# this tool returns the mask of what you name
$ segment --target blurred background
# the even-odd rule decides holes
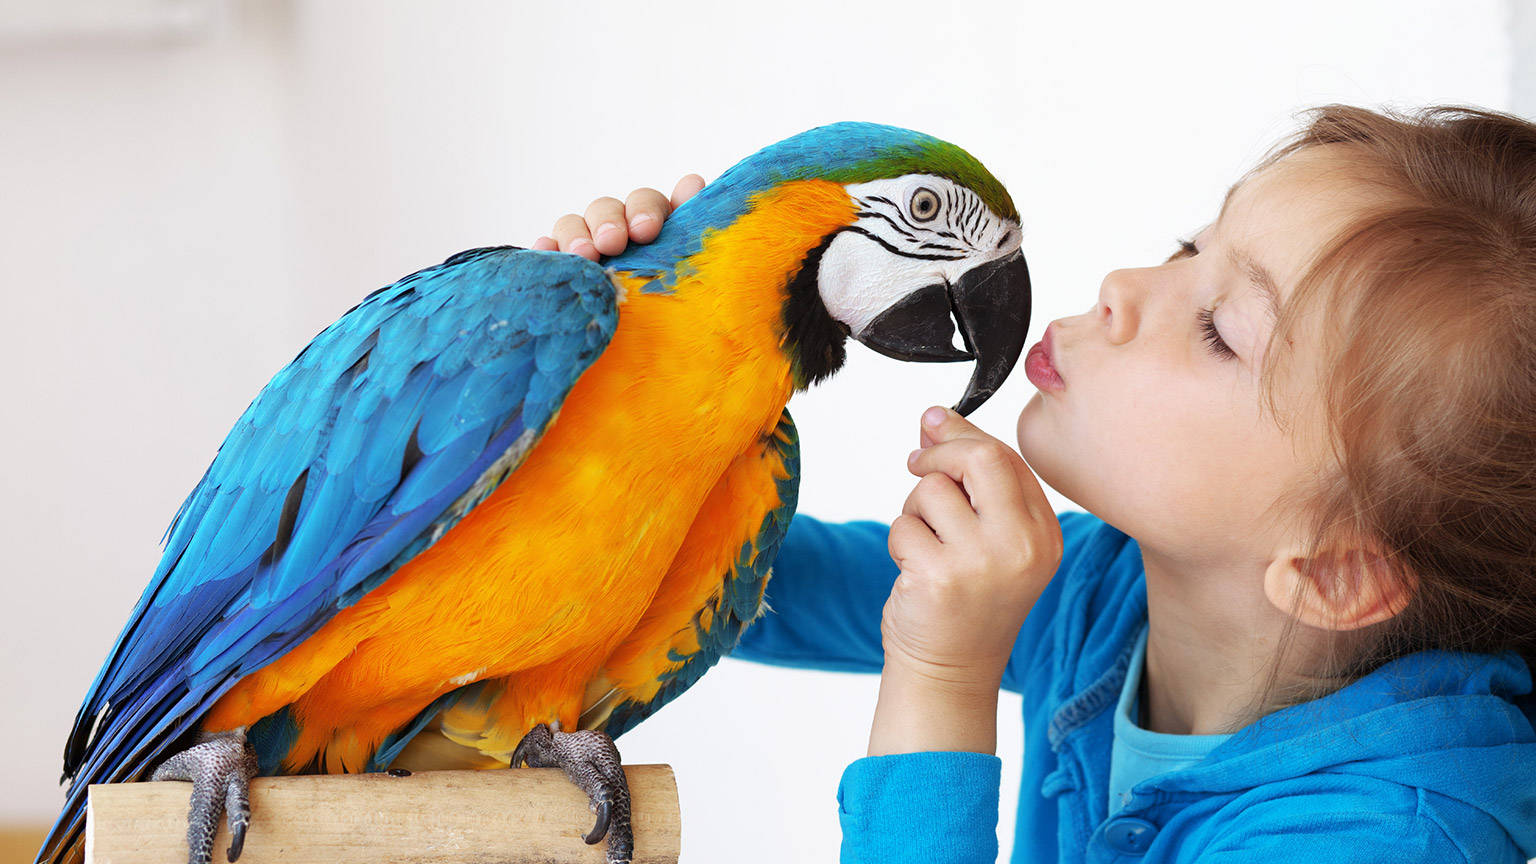
[[[1048,3],[887,0],[879,4],[678,2],[557,4],[446,0],[0,0],[0,453],[5,454],[0,513],[0,739],[10,743],[0,782],[0,834],[39,837],[63,801],[58,781],[63,740],[81,698],[158,560],[160,534],[253,394],[315,333],[371,290],[467,247],[533,241],[561,214],[644,184],[666,189],[689,170],[711,177],[761,146],[823,122],[860,118],[917,128],[967,147],[1010,187],[1026,224],[1025,248],[1037,288],[1032,342],[1049,320],[1089,308],[1106,271],[1156,262],[1212,217],[1227,187],[1311,106],[1336,101],[1375,105],[1456,102],[1536,114],[1535,13],[1523,0],[1335,0]],[[726,660],[690,692],[619,742],[627,761],[672,763],[683,795],[685,862],[831,861],[838,855],[837,782],[844,765],[864,753],[875,678],[791,671]],[[801,511],[824,519],[892,518],[912,484],[904,468],[922,408],[958,399],[969,369],[898,364],[855,346],[841,376],[790,403],[802,436]],[[1004,782],[1000,841],[1010,849],[1021,739],[1018,698],[1005,693],[999,713]],[[975,418],[1005,441],[1031,389],[1021,372]]]

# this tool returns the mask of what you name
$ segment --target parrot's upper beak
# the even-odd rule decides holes
[[[899,360],[927,362],[948,362],[976,359],[975,369],[966,391],[954,410],[966,416],[989,399],[1010,373],[1024,348],[1030,316],[1031,288],[1027,264],[1021,252],[973,268],[952,285],[934,284],[915,291],[881,313],[854,338],[876,351]],[[958,320],[966,351],[953,348],[954,325],[952,318]]]

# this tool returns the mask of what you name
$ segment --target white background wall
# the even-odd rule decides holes
[[[1292,124],[1294,110],[1329,101],[1511,105],[1508,0],[1289,0],[1285,3],[991,2],[555,4],[357,0],[233,2],[204,27],[142,28],[23,41],[15,0],[0,5],[0,499],[0,736],[8,745],[0,787],[0,821],[45,822],[58,810],[59,752],[79,700],[155,564],[161,532],[249,398],[307,339],[368,291],[468,246],[531,241],[559,214],[644,183],[666,187],[687,170],[712,176],[759,146],[825,121],[867,119],[917,128],[964,145],[1009,185],[1028,225],[1025,246],[1037,289],[1033,340],[1047,321],[1088,308],[1106,271],[1154,262],[1210,217],[1228,185]],[[783,671],[728,660],[683,698],[619,742],[628,761],[673,763],[683,795],[685,862],[833,860],[838,840],[834,792],[843,765],[862,754],[876,683],[873,678]],[[802,511],[822,518],[891,518],[911,484],[903,466],[923,407],[957,399],[969,370],[903,365],[857,349],[841,377],[792,403],[803,445]],[[1017,698],[1003,699],[1000,739],[1006,767],[1001,842],[1009,849],[1020,737]],[[1020,373],[975,418],[1005,440],[1031,387]]]

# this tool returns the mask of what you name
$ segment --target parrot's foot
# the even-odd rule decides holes
[[[255,752],[246,741],[243,728],[229,732],[200,734],[196,745],[172,757],[155,769],[150,779],[154,781],[169,780],[190,781],[194,783],[188,820],[188,864],[210,864],[220,810],[226,811],[231,839],[227,860],[234,862],[239,858],[250,819],[249,782],[259,771]]]
[[[585,730],[569,733],[561,732],[557,723],[552,725],[539,724],[523,737],[512,756],[511,765],[517,767],[525,763],[531,767],[557,767],[590,797],[590,809],[597,815],[592,831],[582,837],[587,844],[596,844],[608,836],[607,861],[611,864],[629,864],[633,854],[630,793],[617,749],[609,736],[601,732]]]

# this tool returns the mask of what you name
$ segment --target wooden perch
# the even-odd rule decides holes
[[[605,842],[589,847],[580,837],[594,826],[585,795],[557,769],[525,769],[422,772],[403,777],[377,774],[259,778],[251,782],[252,822],[239,863],[302,862],[317,864],[366,864],[454,862],[596,862],[604,862]],[[186,831],[191,784],[178,781],[91,786],[89,793],[85,864],[184,864],[187,858]],[[626,770],[632,795],[635,864],[671,864],[679,859],[681,827],[677,788],[670,765],[627,766]],[[214,851],[214,864],[224,864],[229,843],[228,827],[221,823]]]

